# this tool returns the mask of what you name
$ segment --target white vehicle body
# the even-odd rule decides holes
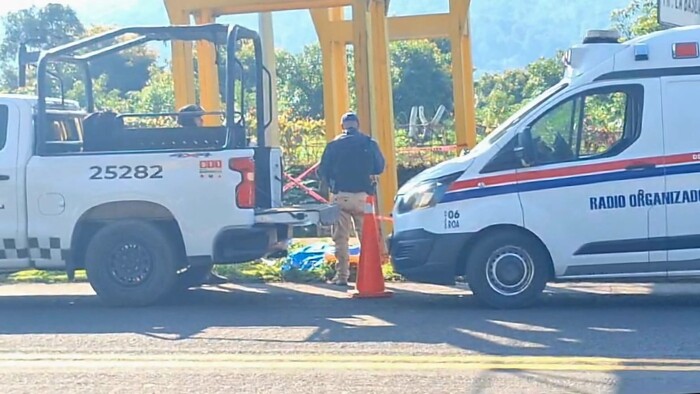
[[[117,152],[102,154],[50,155],[34,156],[35,135],[33,117],[36,101],[33,97],[0,95],[0,239],[0,270],[7,272],[30,268],[59,269],[82,267],[81,256],[92,234],[91,223],[129,218],[153,219],[172,223],[190,264],[235,263],[257,258],[272,252],[285,250],[291,227],[333,221],[337,208],[323,205],[297,208],[282,208],[280,149],[273,149],[272,190],[276,192],[273,209],[259,210],[237,206],[236,191],[242,180],[242,174],[228,167],[232,159],[253,157],[253,149],[241,149],[179,153],[171,151]],[[55,119],[53,130],[59,133],[72,127],[76,137],[80,135],[82,114],[72,118]],[[235,239],[221,240],[229,233],[246,237],[244,244],[237,243]],[[65,134],[59,142],[68,145],[81,142]],[[228,246],[236,244],[238,249],[230,251]],[[217,239],[227,245],[217,245]]]
[[[549,281],[582,280],[659,280],[700,275],[700,187],[697,182],[700,169],[700,61],[698,50],[700,26],[661,31],[623,43],[611,42],[599,31],[566,53],[567,72],[563,80],[520,110],[465,156],[447,161],[418,175],[399,190],[394,211],[394,231],[389,242],[394,266],[402,274],[411,280],[444,284],[454,283],[455,277],[464,276],[479,299],[493,306],[514,306],[529,304]],[[551,147],[543,151],[541,141]],[[607,109],[596,112],[603,103]]]
[[[166,298],[173,290],[199,285],[206,281],[214,264],[235,264],[273,255],[285,255],[293,227],[334,223],[339,213],[338,206],[324,204],[299,207],[282,207],[283,174],[281,150],[265,145],[264,77],[260,38],[254,31],[235,25],[212,24],[199,26],[131,27],[118,29],[37,53],[20,48],[20,76],[26,75],[26,65],[37,64],[37,97],[0,94],[0,271],[9,272],[30,268],[66,270],[70,278],[76,269],[85,269],[92,288],[109,304],[146,305]],[[89,62],[152,41],[202,41],[227,46],[227,64],[237,64],[236,47],[241,40],[251,40],[256,51],[253,64],[257,123],[255,129],[258,146],[252,145],[242,100],[236,108],[237,87],[242,95],[246,85],[242,76],[227,68],[225,112],[209,113],[195,106],[195,112],[135,114],[120,114],[96,107]],[[63,62],[80,64],[86,85],[83,110],[77,102],[53,99],[51,77],[59,80],[63,98],[63,81],[48,69],[50,64]],[[147,119],[174,117],[180,124],[158,127]],[[195,119],[207,115],[225,115],[218,122],[197,123]],[[120,37],[135,36],[133,40],[118,41]],[[94,44],[104,45],[103,49],[89,49]]]

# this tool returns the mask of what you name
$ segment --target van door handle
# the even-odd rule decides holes
[[[656,164],[652,163],[640,163],[638,164],[634,164],[626,167],[627,172],[628,171],[637,171],[651,169],[656,168]]]
[[[0,181],[6,181],[10,180],[10,177],[7,175],[0,175]]]

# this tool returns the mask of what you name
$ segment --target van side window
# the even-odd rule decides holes
[[[9,110],[8,106],[4,105],[0,105],[0,151],[3,150],[6,144],[8,132],[9,116]]]
[[[643,87],[639,85],[598,88],[572,97],[551,109],[531,124],[531,134],[535,151],[535,165],[541,165],[606,157],[617,155],[629,146],[638,138],[641,128],[641,121],[643,98]]]

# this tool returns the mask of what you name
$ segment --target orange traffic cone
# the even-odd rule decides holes
[[[375,196],[369,195],[366,200],[364,217],[362,229],[362,234],[360,256],[357,274],[356,289],[352,294],[352,298],[373,298],[390,297],[393,293],[386,290],[382,271],[380,235],[377,218],[375,212]]]

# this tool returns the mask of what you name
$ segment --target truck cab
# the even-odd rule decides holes
[[[282,166],[280,149],[266,146],[263,97],[264,71],[260,38],[255,32],[239,26],[214,24],[201,26],[138,27],[119,29],[42,52],[22,65],[36,64],[38,96],[0,95],[0,271],[9,272],[31,268],[67,271],[70,277],[76,269],[85,269],[91,285],[104,302],[115,305],[149,305],[165,298],[178,288],[201,284],[215,264],[233,264],[284,254],[294,226],[331,225],[338,217],[338,207],[331,205],[285,207],[282,203]],[[224,117],[219,126],[180,126],[173,121],[180,113],[151,114],[117,113],[97,106],[91,87],[90,61],[149,42],[166,41],[207,41],[227,48],[227,86],[225,111],[193,114]],[[78,65],[85,71],[86,95],[83,106],[63,98],[62,83],[50,67],[66,63]],[[243,40],[252,41],[256,51],[252,85],[234,67],[242,63],[236,58],[236,46]],[[251,130],[243,102],[237,103],[237,92],[255,88],[257,125]],[[256,147],[248,142],[257,138]]]
[[[696,180],[700,167],[700,112],[695,108],[700,100],[699,26],[660,31],[622,43],[614,31],[591,31],[582,44],[572,47],[563,58],[567,69],[562,80],[523,107],[489,135],[468,154],[440,164],[421,173],[398,190],[393,213],[395,229],[388,243],[395,269],[410,280],[453,285],[456,277],[464,277],[478,300],[492,307],[522,307],[533,303],[549,281],[660,281],[678,278],[696,278],[700,272],[700,191]]]

